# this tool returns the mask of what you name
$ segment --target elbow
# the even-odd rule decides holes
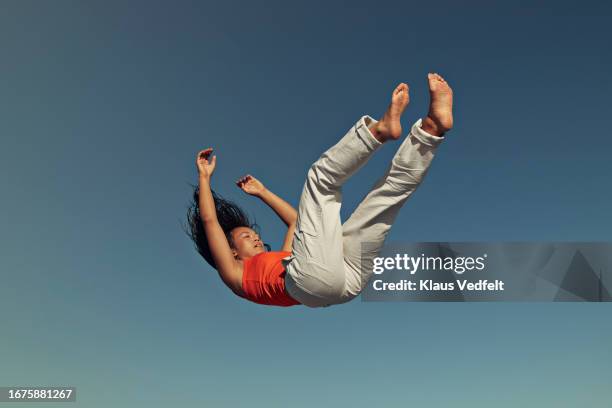
[[[201,215],[201,219],[203,224],[206,226],[206,225],[210,225],[216,223],[218,223],[216,216],[212,215],[207,215],[205,216]]]
[[[297,224],[298,214],[296,210],[292,208],[292,210],[290,213],[288,221],[289,221],[288,224],[290,226],[294,226]]]

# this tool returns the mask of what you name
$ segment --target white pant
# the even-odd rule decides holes
[[[297,223],[292,246],[292,254],[283,260],[286,270],[285,280],[287,293],[306,306],[318,307],[347,302],[357,296],[367,284],[372,272],[373,258],[377,256],[402,205],[421,183],[433,159],[436,148],[445,138],[431,135],[422,130],[420,119],[414,124],[408,137],[403,141],[386,173],[375,185],[346,222],[342,225],[340,217],[341,197],[341,185],[367,162],[373,152],[382,145],[370,132],[368,125],[376,120],[365,114],[337,144],[325,152],[309,169],[299,204]]]

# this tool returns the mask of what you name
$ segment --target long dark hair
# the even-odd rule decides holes
[[[231,201],[225,199],[211,189],[212,195],[214,200],[217,218],[222,229],[224,231],[230,247],[234,248],[234,243],[230,232],[235,228],[240,227],[247,227],[252,229],[259,233],[259,226],[254,222],[252,222],[244,210]],[[208,241],[200,215],[199,202],[199,186],[195,186],[190,205],[187,211],[187,220],[188,226],[186,233],[194,243],[197,251],[213,268],[217,269],[217,267],[209,247]],[[264,244],[268,251],[270,246]]]

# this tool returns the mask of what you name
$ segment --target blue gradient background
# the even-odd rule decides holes
[[[284,234],[281,222],[261,203],[237,190],[232,181],[248,172],[260,178],[269,188],[297,206],[307,167],[363,114],[381,117],[394,86],[403,80],[411,86],[411,103],[403,122],[405,130],[427,110],[426,72],[441,72],[455,88],[456,126],[440,149],[425,183],[404,207],[388,239],[393,241],[518,240],[612,240],[610,102],[610,6],[602,3],[518,2],[491,5],[487,2],[299,2],[157,2],[3,1],[0,17],[0,106],[2,210],[0,214],[0,385],[74,385],[78,390],[78,407],[252,406],[256,407],[313,406],[598,407],[609,406],[612,395],[611,304],[479,304],[351,303],[322,310],[257,306],[234,296],[195,251],[181,228],[196,173],[194,161],[197,150],[214,145],[219,158],[213,188],[247,208],[261,226],[265,240],[278,249]],[[347,217],[388,164],[398,144],[384,147],[346,187],[342,216]]]

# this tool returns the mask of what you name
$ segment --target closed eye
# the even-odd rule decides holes
[[[244,233],[240,234],[241,239],[242,238],[246,237],[250,237],[252,236],[248,233]],[[259,236],[254,236],[254,238],[258,238],[259,240]]]

